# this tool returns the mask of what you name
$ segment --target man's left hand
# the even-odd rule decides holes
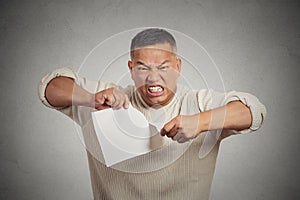
[[[160,132],[162,136],[166,136],[173,139],[173,140],[178,142],[179,143],[183,143],[198,136],[201,131],[199,131],[200,125],[200,114],[195,114],[197,115],[179,115],[171,120],[171,121],[164,125]]]

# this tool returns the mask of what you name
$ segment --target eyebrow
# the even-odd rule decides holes
[[[139,65],[142,65],[146,67],[151,68],[151,67],[145,64],[141,61],[139,61],[135,62]],[[171,62],[168,60],[163,61],[161,64],[160,64],[157,66],[155,67],[159,67],[163,65],[168,62]]]

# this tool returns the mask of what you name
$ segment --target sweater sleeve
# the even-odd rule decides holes
[[[53,79],[60,76],[68,77],[74,79],[72,80],[76,80],[77,79],[77,75],[71,69],[67,68],[60,68],[62,69],[57,69],[47,74],[40,80],[38,88],[38,94],[39,98],[44,105],[51,108],[56,109],[63,109],[63,107],[55,107],[50,104],[47,99],[45,95],[46,88],[49,82]]]
[[[237,132],[238,133],[247,133],[259,129],[263,123],[267,114],[265,106],[259,101],[257,97],[253,96],[252,94],[241,92],[232,91],[227,93],[221,93],[210,90],[199,90],[197,98],[198,96],[199,109],[202,111],[213,109],[227,104],[230,102],[238,100],[248,107],[249,107],[251,114],[252,118],[252,122],[250,127],[247,129],[242,130]]]
[[[94,81],[81,77],[75,72],[72,70],[68,68],[61,68],[53,71],[47,74],[40,80],[38,88],[38,94],[39,98],[44,105],[50,108],[55,109],[61,112],[77,122],[77,124],[80,120],[81,122],[79,112],[83,109],[79,106],[57,107],[52,106],[48,101],[45,95],[45,93],[47,86],[51,80],[57,77],[61,76],[68,77],[74,80],[76,84],[77,84],[84,89],[92,93],[95,93],[102,90],[112,87],[116,87],[116,85],[112,83],[106,83],[99,81]]]

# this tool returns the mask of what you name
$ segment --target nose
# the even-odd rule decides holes
[[[157,69],[151,69],[150,72],[147,77],[147,82],[150,83],[154,83],[159,81],[160,79],[160,74]]]

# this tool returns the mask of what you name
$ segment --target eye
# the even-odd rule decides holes
[[[170,68],[168,67],[170,66],[161,66],[157,68],[160,70],[161,70],[165,71]]]
[[[149,70],[147,67],[143,66],[139,66],[135,69],[137,69],[137,71],[145,71]]]

